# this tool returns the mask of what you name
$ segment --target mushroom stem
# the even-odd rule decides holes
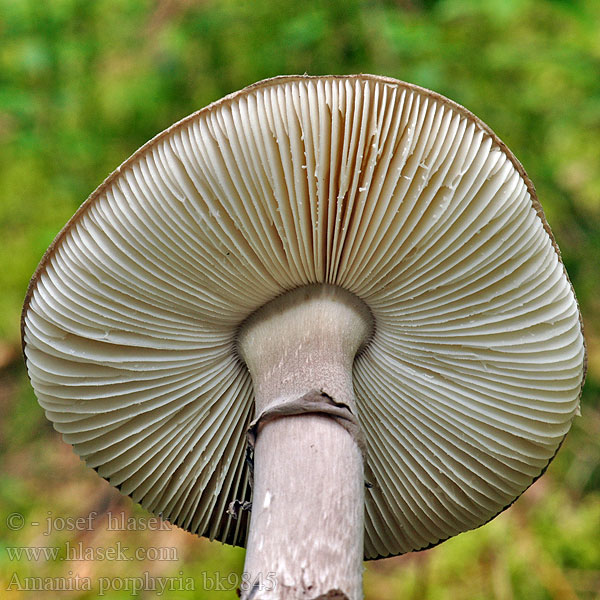
[[[244,323],[239,333],[239,349],[252,375],[256,404],[253,505],[244,571],[247,582],[257,581],[258,593],[247,597],[266,599],[316,598],[336,590],[351,600],[362,598],[362,573],[364,514],[364,488],[363,459],[352,380],[352,368],[355,355],[372,333],[372,318],[366,306],[351,293],[330,285],[311,285],[290,292],[265,305]],[[274,591],[269,586],[269,574],[278,582]]]

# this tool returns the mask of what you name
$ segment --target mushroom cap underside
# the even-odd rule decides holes
[[[31,382],[46,415],[88,465],[144,507],[195,533],[244,546],[248,523],[245,512],[238,521],[225,511],[232,500],[250,500],[245,432],[252,418],[253,393],[250,375],[235,351],[239,324],[269,300],[299,287],[320,282],[340,286],[360,298],[373,314],[376,332],[354,363],[353,378],[359,418],[364,431],[374,487],[365,491],[365,558],[377,558],[425,548],[486,522],[512,503],[546,468],[567,432],[578,407],[584,373],[585,351],[577,302],[532,185],[519,163],[489,128],[462,107],[432,92],[388,78],[363,75],[338,77],[284,77],[262,82],[216,102],[159,134],[124,163],[91,195],[49,248],[31,282],[23,312],[23,346]]]

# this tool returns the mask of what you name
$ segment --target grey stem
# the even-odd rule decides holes
[[[364,487],[363,448],[358,427],[352,381],[352,364],[357,351],[370,335],[372,324],[368,311],[356,298],[339,288],[325,285],[305,287],[287,294],[264,307],[244,325],[240,333],[240,350],[253,378],[258,422],[252,433],[254,437],[254,481],[252,511],[245,566],[245,581],[256,582],[254,589],[245,591],[245,597],[263,600],[314,599],[323,596],[359,600],[362,596],[362,576],[364,513]],[[325,392],[320,397],[316,390]]]

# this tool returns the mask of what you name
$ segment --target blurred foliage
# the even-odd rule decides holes
[[[424,553],[372,563],[366,574],[367,598],[383,600],[395,598],[600,598],[600,320],[600,278],[597,271],[600,252],[600,4],[597,0],[307,0],[300,2],[289,0],[0,0],[0,431],[0,450],[4,462],[0,477],[0,517],[14,511],[42,519],[48,510],[67,515],[82,513],[82,498],[92,506],[119,504],[119,496],[77,461],[50,429],[33,397],[18,359],[20,309],[28,281],[46,247],[82,201],[115,167],[148,139],[182,117],[228,93],[261,79],[290,72],[314,74],[368,72],[391,76],[431,88],[466,106],[491,126],[519,158],[534,181],[581,304],[590,354],[590,370],[583,400],[583,413],[547,474],[512,509],[488,525]],[[168,567],[173,574],[241,570],[241,553],[180,534],[176,542],[182,550],[182,562]],[[1,544],[43,544],[29,529],[6,535],[0,518]],[[63,573],[61,562],[18,564],[23,573]],[[0,549],[0,584],[3,590],[16,567]],[[198,591],[194,594],[164,594],[170,598],[223,598],[223,594]],[[152,544],[151,538],[134,534],[119,538],[132,545]],[[96,564],[88,568],[124,570],[124,565]],[[97,597],[69,591],[64,597]],[[131,597],[130,593],[114,593],[111,598]],[[27,597],[11,591],[9,598]]]

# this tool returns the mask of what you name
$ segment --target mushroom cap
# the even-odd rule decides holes
[[[363,427],[374,486],[365,491],[365,558],[378,558],[430,547],[460,532],[483,525],[508,506],[543,473],[567,433],[578,407],[585,368],[585,351],[578,305],[533,187],[523,168],[497,136],[466,109],[433,92],[386,77],[362,76],[288,76],[260,82],[200,110],[155,137],[112,173],[81,207],[48,249],[30,283],[22,316],[23,346],[31,383],[47,416],[89,466],[145,508],[192,532],[239,546],[245,544],[248,522],[246,513],[237,521],[225,512],[231,500],[250,500],[245,433],[254,413],[251,376],[235,351],[238,325],[264,304],[287,291],[318,282],[341,286],[361,299],[372,311],[376,329],[367,347],[355,358],[353,376],[359,420]]]

